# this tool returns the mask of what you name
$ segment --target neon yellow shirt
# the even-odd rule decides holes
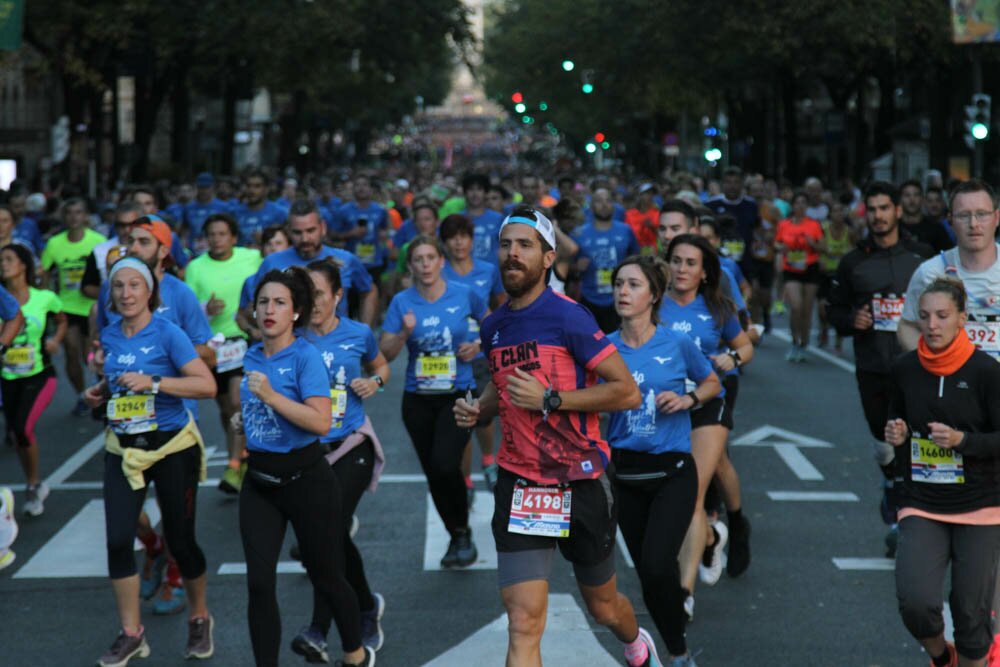
[[[204,304],[214,295],[225,303],[224,309],[214,317],[208,318],[213,333],[222,333],[226,338],[247,337],[234,321],[239,304],[241,290],[246,279],[256,273],[262,261],[261,253],[253,248],[233,247],[233,254],[228,260],[220,261],[213,259],[206,253],[191,261],[186,270],[185,281],[192,289],[200,302]]]
[[[48,271],[54,265],[57,269],[58,286],[57,292],[61,300],[64,312],[80,316],[88,316],[91,308],[96,300],[85,297],[80,289],[87,258],[97,245],[107,240],[104,236],[87,227],[80,241],[73,243],[69,238],[68,231],[61,232],[49,240],[42,254],[41,263],[44,270]]]

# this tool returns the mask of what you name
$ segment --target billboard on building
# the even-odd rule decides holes
[[[953,35],[953,41],[958,44],[1000,41],[1000,0],[951,0],[951,8]]]

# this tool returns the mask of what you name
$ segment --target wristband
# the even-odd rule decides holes
[[[690,409],[692,410],[700,406],[701,402],[694,391],[689,391],[686,395],[692,398],[694,402]]]

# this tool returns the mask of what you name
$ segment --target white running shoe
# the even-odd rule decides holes
[[[707,585],[715,585],[719,580],[726,563],[726,556],[724,552],[724,548],[728,541],[728,529],[724,523],[717,521],[711,525],[718,536],[714,544],[707,550],[711,555],[710,563],[706,566],[703,562],[699,564],[699,577],[701,581]]]
[[[15,512],[14,495],[11,489],[7,487],[0,487],[0,551],[7,549],[14,543],[18,534],[18,526],[15,516]]]
[[[23,510],[25,514],[34,517],[40,516],[44,511],[44,502],[48,497],[50,492],[49,488],[43,481],[36,485],[29,485],[26,489],[26,498]]]

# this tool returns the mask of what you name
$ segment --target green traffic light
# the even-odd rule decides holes
[[[601,141],[601,148],[605,150],[611,149],[610,148],[611,144],[607,141],[603,141],[602,143]]]
[[[592,154],[596,152],[597,148],[596,144],[592,142],[588,142],[585,147],[585,148],[587,152]]]
[[[522,118],[522,122],[525,124],[531,124],[534,122],[533,118],[529,115],[524,115]]]
[[[517,103],[514,108],[517,113],[519,113],[523,114],[526,110],[526,105],[522,103]]]
[[[588,83],[584,83],[581,88],[583,93],[586,94],[590,94],[594,91],[594,87],[592,84]]]
[[[542,111],[546,111],[548,110],[548,106],[546,102],[543,101],[539,103],[539,110]]]
[[[566,59],[562,63],[562,67],[564,71],[568,72],[572,71],[575,67],[575,63],[571,60]]]
[[[972,125],[971,129],[971,133],[974,138],[979,141],[985,140],[989,135],[989,129],[987,125],[981,122],[977,122]]]

